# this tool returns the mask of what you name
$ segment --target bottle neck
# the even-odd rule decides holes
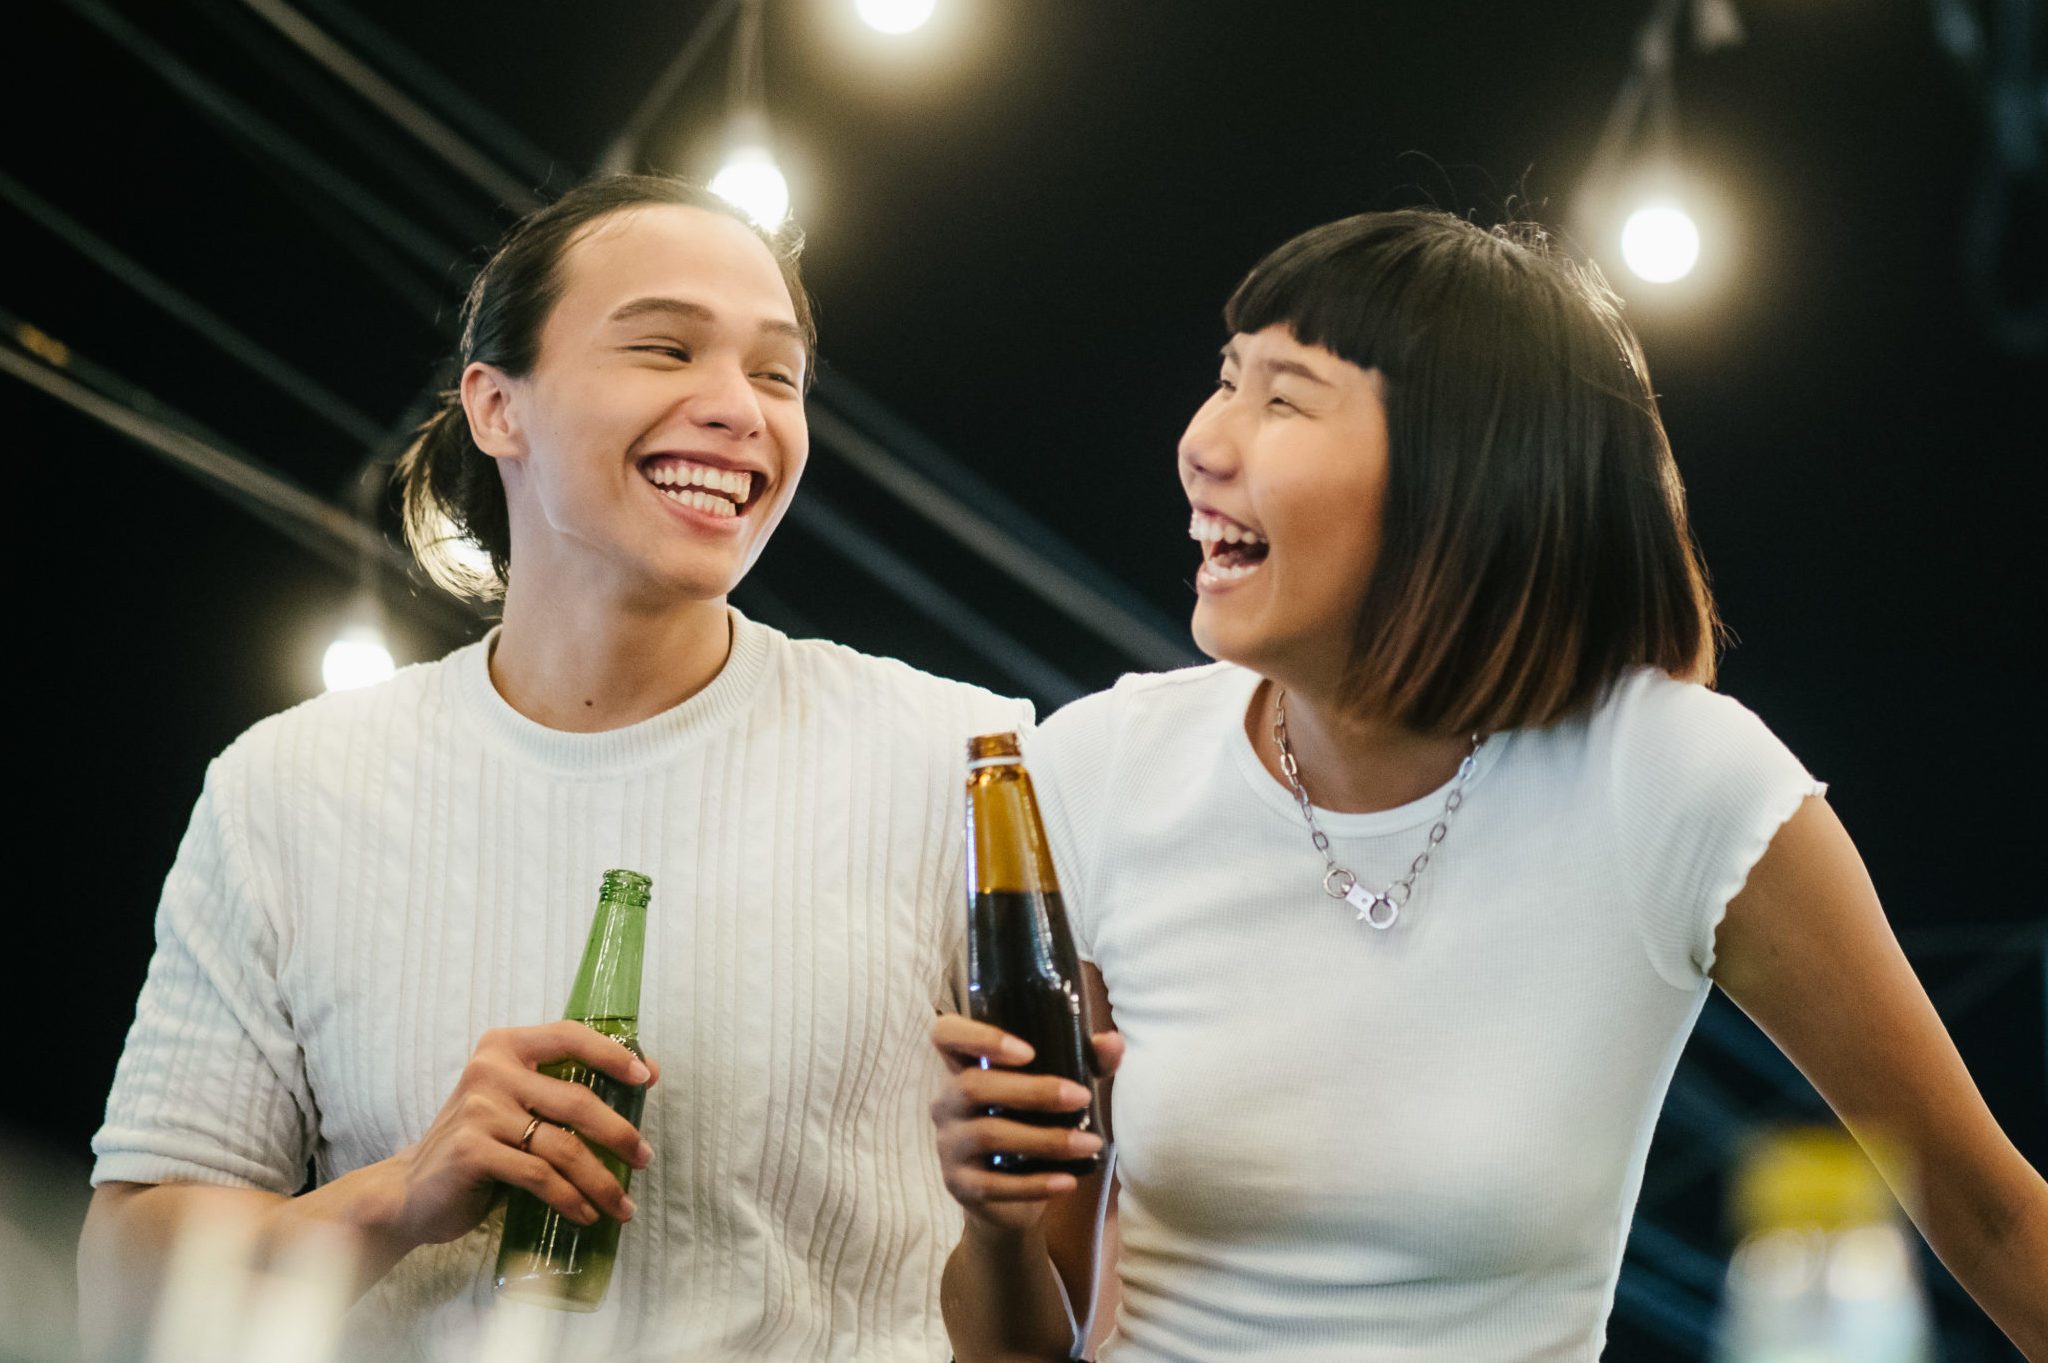
[[[646,916],[646,903],[623,898],[606,898],[599,903],[582,960],[564,1017],[588,1022],[597,1019],[637,1020],[639,1011]]]
[[[976,894],[1011,892],[1057,894],[1059,887],[1028,774],[1016,759],[977,766],[969,775],[967,794],[969,833],[970,881]]]

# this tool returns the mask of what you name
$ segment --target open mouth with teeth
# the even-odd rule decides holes
[[[1204,555],[1202,574],[1214,582],[1234,582],[1250,576],[1266,561],[1270,547],[1264,536],[1237,522],[1216,514],[1197,510],[1190,516],[1189,537],[1201,544]]]
[[[639,464],[640,474],[663,496],[676,503],[716,518],[732,518],[744,513],[755,497],[757,476],[750,471],[729,469],[693,462],[673,455],[654,455]]]

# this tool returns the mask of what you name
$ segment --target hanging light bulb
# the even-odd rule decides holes
[[[381,626],[381,611],[374,595],[359,594],[346,623],[325,651],[321,668],[324,687],[330,691],[354,689],[375,684],[394,676],[396,668]]]
[[[766,115],[757,108],[744,108],[732,117],[727,136],[728,151],[723,165],[709,183],[710,190],[742,210],[764,230],[774,231],[789,213],[789,188],[769,149],[769,133]]]
[[[1670,283],[1687,276],[1698,262],[1701,244],[1699,229],[1693,220],[1675,201],[1652,202],[1636,209],[1627,219],[1621,233],[1622,256],[1631,271],[1649,283]]]
[[[360,688],[386,680],[395,674],[395,663],[380,632],[373,627],[354,625],[347,627],[328,647],[322,660],[322,678],[327,690],[334,691]]]
[[[710,190],[742,210],[764,230],[773,231],[788,217],[790,199],[788,185],[767,146],[762,143],[735,143],[709,185]]]
[[[922,26],[933,14],[937,0],[856,0],[856,9],[862,20],[878,32],[894,35],[906,34]]]

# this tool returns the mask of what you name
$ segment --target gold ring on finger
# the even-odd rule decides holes
[[[521,1152],[529,1153],[532,1139],[543,1122],[537,1115],[533,1115],[517,1143],[517,1147]]]

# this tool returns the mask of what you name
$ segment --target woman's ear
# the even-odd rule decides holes
[[[526,452],[515,409],[516,392],[512,379],[496,366],[481,362],[471,362],[462,373],[459,392],[473,442],[485,454],[495,459],[519,458]]]

